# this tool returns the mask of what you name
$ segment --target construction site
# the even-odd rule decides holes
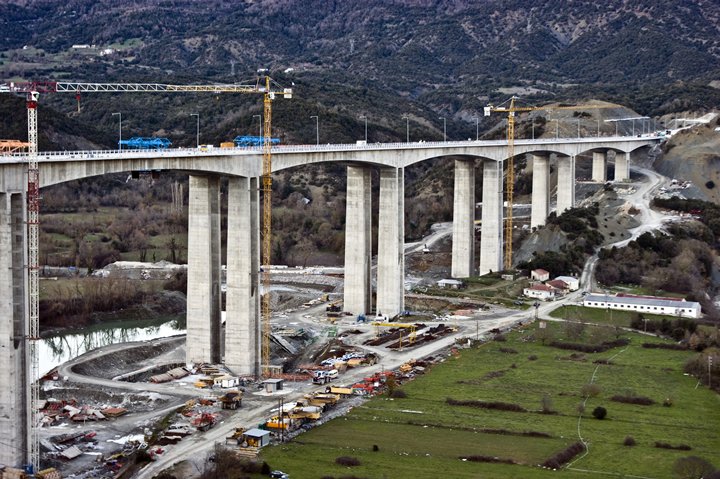
[[[272,302],[281,310],[273,314],[271,359],[283,372],[269,378],[237,377],[221,364],[185,365],[185,338],[178,336],[140,343],[119,344],[91,351],[55,369],[41,379],[39,408],[41,416],[39,432],[44,470],[35,477],[147,477],[182,458],[191,475],[192,464],[202,465],[217,443],[236,451],[240,457],[255,458],[264,445],[290,440],[298,434],[341,414],[373,395],[384,391],[388,382],[399,384],[425,372],[430,363],[442,360],[461,337],[474,334],[478,321],[483,321],[483,330],[495,330],[507,322],[500,313],[478,308],[472,315],[440,320],[429,314],[410,313],[399,322],[387,322],[387,318],[356,316],[344,313],[336,292],[328,292],[307,300],[287,297],[284,310],[276,296]],[[317,274],[314,283],[333,283],[332,291],[342,288],[335,277]],[[26,477],[22,471],[6,467],[1,478]],[[187,457],[186,449],[205,452]]]

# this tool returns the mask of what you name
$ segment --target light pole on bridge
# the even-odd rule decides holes
[[[409,143],[409,116],[407,115],[403,115],[402,118],[406,120],[406,143]]]
[[[199,113],[193,113],[189,115],[192,117],[196,117],[196,148],[199,148],[200,143],[199,142]]]
[[[121,112],[112,113],[112,116],[119,116],[119,137],[118,148],[121,152],[122,150],[122,142],[121,144],[122,138],[122,116]]]
[[[474,119],[476,123],[476,141],[480,140],[479,139],[479,117],[474,117],[471,119]]]
[[[319,118],[317,115],[309,117],[312,119],[316,119],[316,145],[319,145]]]
[[[253,114],[253,118],[257,117],[259,121],[259,133],[258,137],[261,138],[263,137],[262,128],[263,127],[262,122],[262,115],[258,114],[254,115]]]
[[[365,142],[367,143],[368,136],[367,131],[367,116],[365,115],[361,115],[359,118],[362,120],[364,120],[365,134]]]
[[[443,117],[438,118],[443,120],[443,141],[446,142],[446,119],[447,118]]]
[[[560,120],[556,119],[551,120],[554,121],[556,124],[556,139],[560,138],[559,137],[559,121]]]

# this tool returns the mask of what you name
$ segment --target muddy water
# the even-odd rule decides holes
[[[179,316],[145,320],[114,321],[91,326],[81,331],[75,331],[44,338],[40,341],[39,358],[40,373],[44,374],[61,364],[84,353],[97,348],[118,343],[149,340],[181,334],[185,334],[185,314]]]

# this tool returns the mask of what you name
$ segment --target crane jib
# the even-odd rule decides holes
[[[21,93],[36,92],[40,93],[83,92],[179,92],[246,93],[265,93],[264,89],[254,85],[213,84],[201,85],[177,85],[154,83],[96,83],[74,82],[32,81],[30,82],[13,82],[0,84],[0,92]],[[286,91],[279,91],[278,94],[286,94]]]

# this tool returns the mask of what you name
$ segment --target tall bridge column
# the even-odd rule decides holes
[[[0,463],[11,466],[19,466],[26,460],[28,444],[28,431],[27,424],[29,420],[26,402],[28,391],[28,366],[25,361],[28,329],[25,318],[26,314],[26,260],[27,242],[25,217],[26,213],[25,195],[19,193],[0,193],[0,434],[3,444],[0,448]]]
[[[455,160],[454,190],[453,228],[452,259],[451,276],[455,278],[467,278],[475,274],[474,261],[474,249],[475,235],[474,230],[475,208],[475,160]]]
[[[606,152],[593,152],[592,175],[592,180],[596,182],[600,182],[604,183],[606,181]]]
[[[557,195],[557,216],[561,215],[565,211],[574,207],[575,195],[575,156],[558,157]]]
[[[225,345],[225,365],[236,374],[244,376],[249,375],[260,376],[260,319],[258,274],[259,266],[259,237],[258,182],[257,178],[233,177],[228,180],[228,209],[226,299]]]
[[[549,178],[549,157],[541,155],[531,155],[533,162],[532,193],[531,216],[530,227],[537,227],[545,225],[547,217],[549,213],[550,201]]]
[[[203,362],[216,363],[220,361],[220,314],[221,302],[220,279],[220,209],[219,176],[200,176],[190,175],[189,180],[188,276],[187,293],[187,331],[186,362],[191,363]]]
[[[617,152],[615,154],[615,168],[614,181],[625,181],[629,179],[629,153]]]
[[[483,164],[482,224],[481,229],[480,257],[479,274],[481,275],[502,270],[503,265],[503,177],[502,162],[485,160]]]
[[[344,308],[344,310],[356,315],[370,313],[372,304],[371,261],[372,236],[371,217],[371,171],[368,167],[356,166],[347,166],[347,175],[346,217],[345,238]]]
[[[377,276],[377,312],[392,317],[404,310],[404,168],[381,168],[380,175],[378,241]]]

